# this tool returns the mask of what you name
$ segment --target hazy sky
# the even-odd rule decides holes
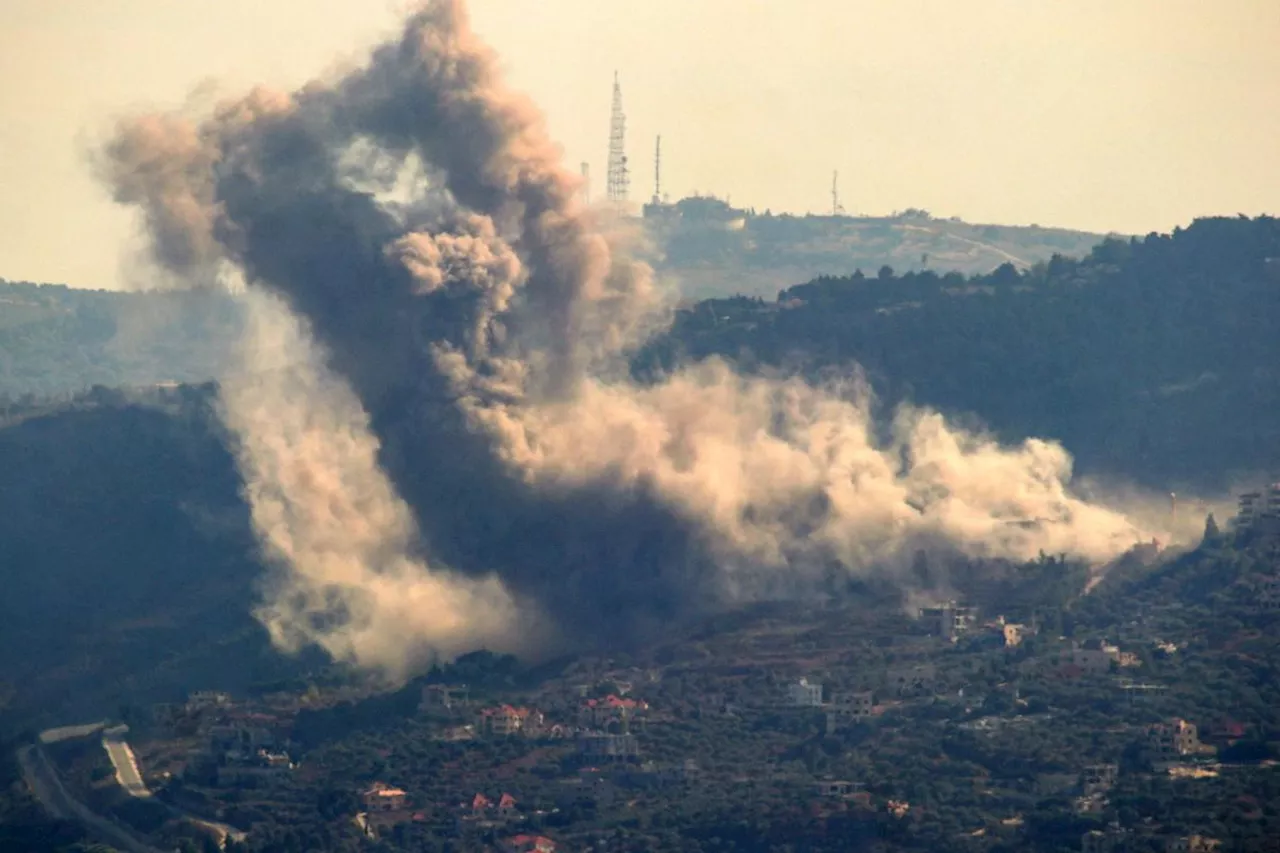
[[[1280,0],[702,0],[472,0],[475,25],[501,51],[514,82],[541,103],[572,167],[587,159],[602,192],[613,70],[620,71],[628,114],[633,200],[651,195],[653,136],[664,135],[664,186],[674,197],[696,191],[731,196],[734,204],[799,212],[828,210],[831,172],[840,170],[842,202],[850,212],[879,213],[914,206],[975,221],[1043,224],[1143,233],[1184,224],[1196,215],[1277,212],[1280,193]],[[196,86],[211,79],[233,90],[254,82],[291,86],[358,54],[395,24],[399,0],[0,0],[0,277],[114,287],[126,279],[135,228],[130,215],[115,208],[90,174],[84,152],[120,112],[178,104]]]

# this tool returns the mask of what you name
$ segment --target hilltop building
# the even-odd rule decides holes
[[[663,223],[698,229],[720,231],[743,231],[751,215],[749,211],[732,207],[728,202],[711,196],[695,195],[670,204],[656,197],[642,208],[644,219],[654,223]]]
[[[1238,504],[1239,508],[1234,521],[1234,527],[1238,532],[1262,530],[1280,532],[1280,481],[1270,485],[1261,491],[1251,492],[1240,495]]]

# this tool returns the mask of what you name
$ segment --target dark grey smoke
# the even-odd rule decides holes
[[[1012,450],[952,428],[931,412],[900,411],[887,445],[876,441],[864,388],[817,389],[800,382],[744,378],[719,363],[692,365],[655,386],[639,387],[620,377],[616,367],[663,315],[648,269],[619,251],[580,197],[533,105],[503,86],[492,54],[470,32],[460,0],[436,0],[407,20],[401,39],[378,48],[364,67],[332,83],[317,82],[291,95],[258,91],[195,122],[178,116],[148,116],[123,122],[105,161],[119,200],[142,208],[160,263],[196,282],[227,262],[239,267],[252,288],[276,294],[307,323],[297,334],[273,335],[283,314],[265,311],[243,370],[224,397],[227,419],[242,437],[241,465],[264,548],[291,573],[263,614],[284,645],[315,640],[339,656],[403,671],[422,657],[390,654],[381,624],[430,650],[455,651],[461,642],[522,642],[505,629],[526,610],[570,640],[624,644],[689,615],[728,601],[796,593],[828,580],[876,572],[915,540],[945,540],[966,553],[1029,557],[1041,548],[1105,560],[1145,535],[1121,515],[1070,494],[1070,459],[1058,446],[1034,440]],[[307,366],[294,381],[250,379],[263,346],[275,341]],[[395,608],[396,585],[451,602],[441,615],[416,621]],[[345,541],[337,521],[362,530]]]

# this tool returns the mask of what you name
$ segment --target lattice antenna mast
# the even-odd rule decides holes
[[[626,121],[623,109],[621,88],[615,71],[612,108],[608,169],[607,197],[611,203],[626,203],[629,191],[629,174],[625,149]]]
[[[661,170],[662,142],[662,138],[659,134],[656,139],[655,156],[655,186],[653,200],[655,204],[661,203],[662,199]]]

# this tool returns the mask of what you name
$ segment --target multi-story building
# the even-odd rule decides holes
[[[1081,772],[1080,783],[1081,791],[1086,796],[1105,793],[1113,788],[1118,777],[1118,765],[1109,763],[1090,765]]]
[[[1235,521],[1235,527],[1238,531],[1251,529],[1265,522],[1280,520],[1280,482],[1272,484],[1260,491],[1242,494],[1239,498],[1239,508]]]
[[[476,733],[500,736],[510,736],[523,733],[533,735],[540,731],[542,726],[542,714],[536,710],[525,708],[516,708],[509,704],[481,710],[476,719]]]
[[[467,686],[432,684],[424,686],[419,708],[423,711],[434,709],[449,710],[467,704],[468,690]]]
[[[644,701],[610,694],[604,698],[586,700],[579,709],[579,717],[581,724],[590,728],[605,729],[614,727],[624,729],[629,728],[632,723],[638,723],[643,721],[648,711],[648,704]]]
[[[970,629],[978,618],[976,608],[958,605],[954,600],[939,606],[920,609],[919,616],[922,623],[931,634],[953,641]]]
[[[590,761],[626,762],[639,760],[639,745],[635,736],[631,734],[585,733],[578,739],[578,749],[581,757]]]
[[[1168,723],[1157,724],[1149,728],[1147,734],[1147,755],[1153,764],[1168,764],[1177,763],[1187,756],[1192,755],[1199,751],[1200,745],[1196,725],[1181,719],[1176,719]]]

